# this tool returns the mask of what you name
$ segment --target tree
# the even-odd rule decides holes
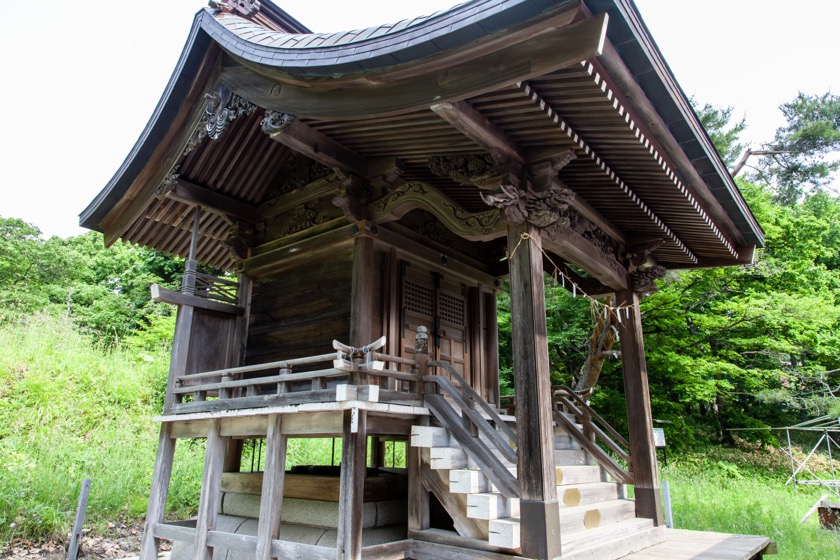
[[[763,158],[760,167],[763,177],[774,189],[778,200],[784,204],[795,204],[806,193],[819,192],[831,181],[834,173],[840,166],[840,161],[829,157],[840,149],[840,97],[829,92],[822,95],[808,95],[800,92],[796,98],[780,107],[788,123],[777,130],[771,146],[772,150],[783,152]]]

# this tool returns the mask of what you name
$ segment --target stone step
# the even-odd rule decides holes
[[[412,426],[411,431],[411,439],[410,444],[414,447],[428,448],[437,447],[450,447],[450,437],[448,432],[444,427],[426,426]]]
[[[654,527],[652,520],[636,518],[603,527],[565,536],[561,532],[561,546],[563,560],[617,560],[631,554],[663,542],[666,538],[666,530],[664,526]]]
[[[561,534],[585,531],[618,523],[635,517],[635,504],[633,500],[621,499],[594,503],[573,507],[560,508]]]
[[[558,500],[561,508],[575,507],[583,505],[609,501],[618,499],[621,495],[618,484],[611,482],[594,482],[572,485],[558,486],[557,490],[558,494]]]
[[[555,432],[554,439],[555,450],[561,450],[570,449],[575,450],[580,449],[580,444],[570,436],[564,432],[558,433],[557,428],[555,428]]]
[[[610,502],[600,502],[597,507],[560,508],[562,550],[564,560],[571,553],[589,553],[591,548],[605,545],[608,549],[616,540],[638,538],[654,528],[651,520],[633,518],[633,501],[617,500]],[[491,546],[512,549],[519,548],[521,544],[520,531],[520,520],[518,516],[511,516],[488,520],[488,539]],[[628,550],[617,556],[609,556],[610,560],[619,558],[636,550]],[[590,560],[607,560],[607,556],[586,556]],[[600,525],[585,529],[586,519],[590,525],[597,521]],[[630,517],[626,518],[628,503],[630,508]]]
[[[515,498],[508,498],[498,493],[492,492],[487,492],[467,495],[467,516],[474,519],[493,520],[501,518],[518,517],[519,513],[519,499]]]

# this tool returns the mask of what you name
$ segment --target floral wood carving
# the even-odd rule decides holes
[[[303,204],[294,210],[290,220],[282,230],[279,235],[284,236],[299,232],[314,226],[325,222],[328,218],[320,215],[316,209],[306,204]]]
[[[633,290],[638,293],[644,295],[650,294],[656,292],[657,290],[654,280],[663,278],[666,273],[665,267],[658,265],[654,265],[646,268],[639,268],[631,273],[631,279]]]
[[[422,209],[432,214],[449,230],[461,237],[471,240],[487,239],[495,237],[504,229],[500,213],[494,210],[475,213],[466,210],[433,186],[420,182],[408,182],[390,193],[372,202],[369,207],[372,219],[379,222],[400,218],[413,209]]]
[[[179,178],[179,173],[178,173],[180,165],[178,165],[171,169],[159,186],[155,192],[155,196],[159,199],[165,198],[168,193],[173,189]]]
[[[269,110],[267,110],[265,116],[261,122],[261,128],[264,133],[271,135],[279,133],[283,131],[297,118],[293,115],[286,113]]]
[[[247,18],[255,15],[260,11],[261,3],[257,0],[228,0],[224,1],[210,0],[208,3],[211,8],[223,11],[234,13]]]
[[[574,198],[574,192],[566,188],[555,186],[545,191],[527,193],[511,186],[502,185],[501,189],[490,194],[481,193],[482,198],[486,204],[498,208],[503,214],[507,222],[511,224],[520,224],[527,221],[538,227],[544,228],[555,224],[566,226],[570,223],[566,212],[569,208],[570,201]]]
[[[496,164],[492,156],[488,154],[482,154],[478,155],[452,156],[434,156],[429,158],[428,165],[431,172],[436,175],[442,177],[447,177],[461,184],[471,184],[475,179],[496,171]]]

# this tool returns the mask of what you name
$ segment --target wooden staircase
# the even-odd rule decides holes
[[[607,474],[563,427],[555,428],[556,481],[560,515],[563,558],[579,560],[613,560],[664,540],[664,528],[654,528],[652,520],[635,518],[635,503],[624,496],[624,485],[610,480]],[[501,492],[448,429],[438,426],[413,426],[410,445],[422,449],[423,467],[429,471],[423,477],[425,486],[432,491],[452,518],[455,529],[461,537],[479,541],[489,548],[507,550],[516,553],[520,547],[519,499]],[[481,445],[484,452],[492,452],[511,475],[516,476],[516,465],[498,453],[491,445]],[[479,445],[485,439],[482,434],[475,437]]]

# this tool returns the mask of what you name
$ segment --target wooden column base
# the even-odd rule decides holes
[[[561,554],[559,506],[557,501],[538,501],[520,500],[521,553],[524,558],[553,559],[560,558]]]

